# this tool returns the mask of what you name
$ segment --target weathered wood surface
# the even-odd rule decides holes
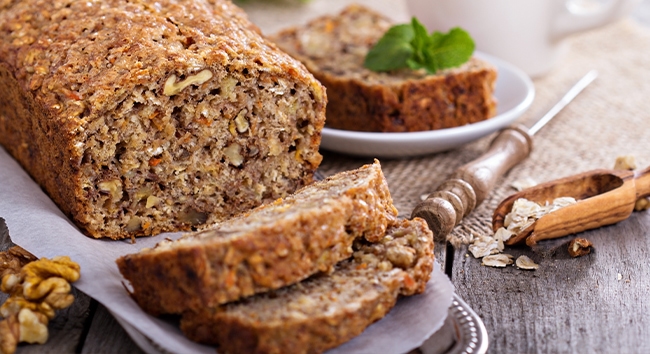
[[[561,239],[541,242],[534,251],[527,247],[507,248],[504,252],[516,256],[526,254],[541,266],[535,271],[519,270],[512,266],[502,269],[481,266],[481,262],[473,257],[465,257],[466,247],[455,252],[452,280],[459,295],[471,306],[484,322],[490,337],[489,353],[650,353],[650,300],[648,296],[650,292],[650,211],[635,213],[628,219],[617,224],[578,234],[594,243],[595,250],[587,256],[572,259],[567,252],[568,242],[576,236],[568,236]]]
[[[131,339],[125,331],[104,306],[93,300],[95,309],[93,318],[81,352],[83,354],[106,353],[129,353],[138,354],[143,353]]]

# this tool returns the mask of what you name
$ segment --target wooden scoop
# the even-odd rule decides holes
[[[505,244],[510,245],[519,243],[525,239],[527,245],[532,246],[541,240],[555,238],[615,223],[624,220],[632,213],[636,201],[640,198],[650,195],[650,167],[638,172],[626,170],[613,170],[599,169],[541,184],[514,194],[508,197],[499,204],[494,213],[492,222],[494,232],[504,226],[505,216],[510,212],[515,201],[520,198],[524,198],[542,205],[559,197],[572,197],[576,199],[577,203],[567,206],[544,215],[518,234],[509,239]]]
[[[424,219],[436,237],[441,238],[449,234],[455,226],[477,206],[484,200],[501,176],[528,156],[532,148],[532,137],[596,78],[597,72],[592,70],[582,78],[547,112],[530,128],[520,125],[515,125],[507,128],[500,132],[492,142],[487,152],[478,158],[460,167],[448,180],[443,183],[423,201],[414,208],[411,217],[420,217]]]

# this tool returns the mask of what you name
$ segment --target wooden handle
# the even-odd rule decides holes
[[[523,126],[512,126],[503,130],[492,142],[487,152],[479,158],[462,166],[446,181],[439,186],[436,191],[430,195],[413,210],[412,217],[421,217],[426,221],[436,237],[443,237],[450,233],[454,226],[458,224],[463,216],[467,215],[478,205],[482,202],[493,188],[498,178],[529,155],[532,148],[532,139]],[[456,196],[457,198],[450,197],[449,194]]]
[[[499,177],[527,157],[532,149],[532,140],[524,128],[516,126],[511,126],[502,131],[492,142],[488,151],[479,158],[461,167],[451,176],[468,182],[472,187],[476,195],[476,204],[477,206],[485,199],[496,183]]]
[[[411,218],[419,217],[425,220],[437,241],[444,241],[444,237],[449,234],[455,225],[456,216],[456,212],[452,204],[448,201],[441,198],[436,197],[432,198],[428,198],[424,201],[418,204],[412,213]]]

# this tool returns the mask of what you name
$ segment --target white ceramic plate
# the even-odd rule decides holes
[[[456,148],[508,126],[524,112],[528,109],[534,98],[534,87],[530,78],[522,71],[513,65],[491,56],[478,52],[474,55],[491,63],[497,67],[498,71],[495,94],[497,101],[497,115],[491,119],[459,127],[419,132],[395,133],[380,133],[349,131],[327,128],[323,128],[321,148],[341,153],[360,156],[393,158],[414,156],[434,153]]]

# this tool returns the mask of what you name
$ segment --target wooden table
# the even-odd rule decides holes
[[[520,275],[522,271],[511,268],[499,270],[480,266],[480,262],[468,257],[466,246],[455,250],[438,245],[438,258],[446,261],[445,266],[458,294],[474,309],[484,322],[489,336],[489,353],[561,352],[636,353],[650,353],[650,245],[650,212],[635,212],[629,219],[615,225],[588,232],[588,237],[594,244],[595,250],[591,255],[571,259],[566,250],[567,239],[547,243],[533,251],[526,248],[513,248],[510,253],[516,256],[523,254],[533,255],[542,267],[525,278]],[[45,345],[19,345],[18,353],[40,353],[44,352],[67,353],[137,353],[142,352],[104,307],[81,292],[74,290],[76,300],[72,306],[58,314],[49,324],[50,338]],[[646,0],[634,15],[643,23],[650,24],[650,1]],[[5,224],[0,220],[0,244],[7,246]]]

